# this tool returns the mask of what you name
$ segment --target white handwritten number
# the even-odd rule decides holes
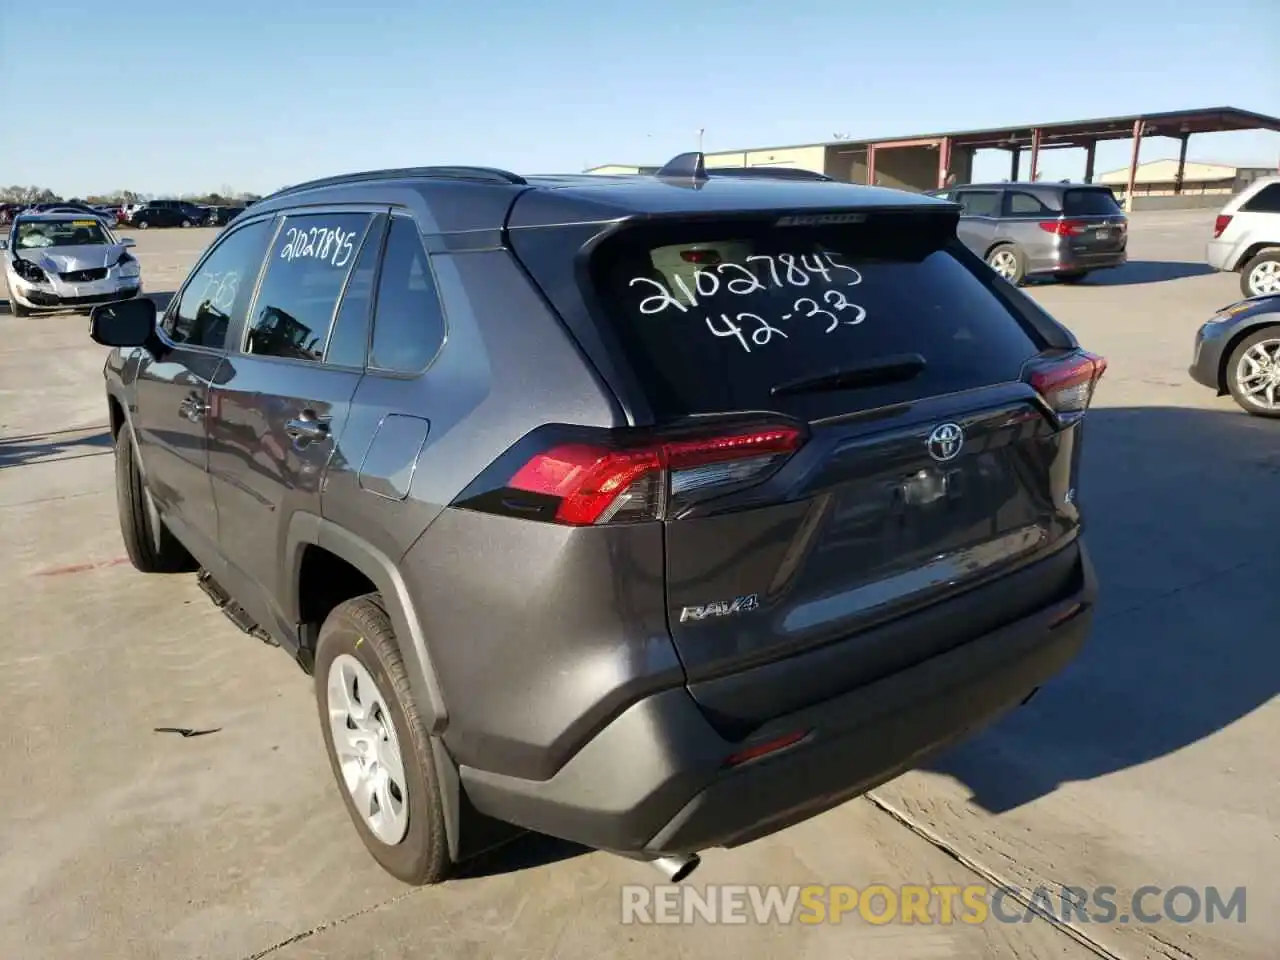
[[[645,283],[657,288],[658,292],[647,297],[640,302],[639,307],[640,312],[645,315],[651,315],[663,312],[668,307],[673,306],[682,312],[687,312],[686,306],[675,299],[665,285],[653,279],[642,277],[636,277],[629,282],[629,286],[634,286],[638,283]]]
[[[710,316],[706,317],[706,323],[709,330],[717,337],[735,337],[746,352],[751,353],[750,347],[742,330],[727,314],[721,314],[719,319],[724,323],[723,329],[717,327],[714,318]]]
[[[754,320],[759,326],[751,334],[752,342],[759,346],[765,346],[770,342],[775,334],[789,340],[789,336],[781,330],[772,326],[762,318],[757,315],[748,313],[739,313],[737,320],[742,321],[749,319]]]
[[[855,268],[842,264],[836,263],[831,253],[825,253],[824,256],[830,268],[846,271],[854,277],[846,286],[854,286],[862,283],[862,275]]]
[[[839,324],[839,318],[834,314],[822,308],[815,300],[808,298],[800,298],[794,302],[793,308],[798,311],[802,309],[802,304],[808,304],[812,309],[805,316],[809,318],[820,315],[824,315],[830,319],[831,323],[824,332],[829,333],[835,330]]]
[[[797,257],[793,254],[779,254],[778,259],[786,269],[786,280],[794,286],[807,286],[811,277],[797,265]]]
[[[800,257],[800,263],[805,269],[822,277],[824,281],[830,282],[831,278],[830,271],[820,256],[815,255],[811,257],[805,256]]]
[[[867,313],[863,307],[850,301],[838,290],[829,289],[823,293],[823,298],[826,303],[838,311],[854,310],[857,315],[857,319],[848,319],[841,315],[841,322],[847,325],[857,325],[865,320]]]
[[[303,230],[291,226],[284,232],[287,239],[281,248],[280,257],[291,262],[298,259],[315,259],[328,262],[333,266],[339,268],[346,266],[354,252],[353,243],[355,231],[347,231],[340,228],[311,228]]]
[[[733,293],[739,295],[747,295],[766,288],[750,270],[741,264],[725,262],[718,265],[717,269],[723,275],[725,270],[729,269],[740,272],[742,276],[729,279],[726,284],[727,288]]]
[[[755,261],[764,261],[768,266],[774,286],[782,287],[783,283],[778,274],[776,263],[772,257],[764,255],[750,255],[745,258],[748,263]]]

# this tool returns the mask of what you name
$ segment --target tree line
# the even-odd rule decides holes
[[[86,203],[92,205],[118,205],[156,199],[180,199],[207,206],[229,206],[249,200],[261,199],[258,195],[236,191],[227,186],[216,192],[171,196],[144,194],[129,190],[117,190],[112,192],[73,197],[64,197],[47,188],[35,186],[12,185],[7,187],[0,187],[0,202],[20,204],[67,202]]]

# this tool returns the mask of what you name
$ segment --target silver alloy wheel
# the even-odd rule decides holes
[[[1008,280],[1015,276],[1017,271],[1017,259],[1013,251],[1007,248],[1002,248],[993,252],[988,261],[992,269],[998,274]]]
[[[409,819],[409,802],[403,761],[394,724],[386,699],[366,667],[351,654],[341,654],[333,660],[328,672],[327,704],[333,748],[341,770],[344,784],[366,825],[378,840],[390,846],[398,844],[405,836]]]
[[[1248,285],[1252,295],[1256,296],[1280,293],[1280,261],[1272,260],[1266,260],[1259,263],[1249,272]]]
[[[1268,411],[1280,410],[1280,338],[1260,341],[1249,348],[1238,361],[1234,375],[1240,394],[1251,404]]]

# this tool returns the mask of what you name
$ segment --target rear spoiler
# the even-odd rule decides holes
[[[698,152],[689,152],[676,155],[653,175],[659,179],[705,181],[711,176],[728,177],[834,182],[832,178],[816,172],[799,168],[759,166],[753,167],[719,167],[708,169],[705,163],[705,154]]]

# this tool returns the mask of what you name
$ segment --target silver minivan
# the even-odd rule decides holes
[[[1092,271],[1120,266],[1127,261],[1128,220],[1111,190],[1106,186],[1070,183],[1012,183],[968,184],[930,192],[929,195],[957,202],[963,207],[957,233],[962,242],[1004,278],[1017,285],[1029,277],[1052,277],[1064,282],[1079,282]]]

